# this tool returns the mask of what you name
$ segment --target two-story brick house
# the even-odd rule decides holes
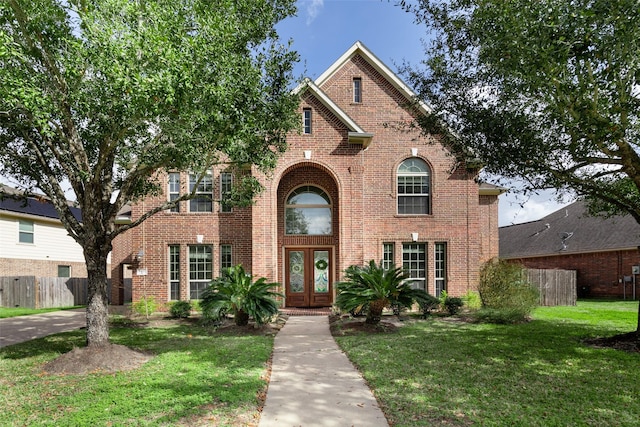
[[[254,205],[248,208],[230,208],[220,201],[233,183],[234,175],[214,167],[198,188],[202,196],[181,204],[176,211],[159,213],[119,238],[114,244],[112,277],[116,285],[125,272],[133,271],[132,300],[152,295],[160,301],[197,299],[208,282],[224,267],[241,264],[253,275],[281,283],[286,305],[298,307],[330,306],[335,298],[334,283],[341,279],[343,270],[351,264],[363,265],[372,259],[403,267],[409,271],[415,284],[436,295],[443,289],[456,296],[475,288],[481,263],[498,255],[498,188],[476,183],[478,170],[459,163],[438,142],[437,136],[424,138],[416,131],[398,125],[411,121],[415,114],[428,114],[427,107],[414,104],[412,91],[361,43],[357,42],[314,82],[308,81],[296,89],[301,97],[300,113],[302,128],[288,137],[288,149],[271,175],[265,176],[253,171],[264,186]],[[171,173],[167,178],[167,191],[160,198],[171,198],[192,186],[189,173]],[[133,219],[162,200],[150,198],[131,207]]]

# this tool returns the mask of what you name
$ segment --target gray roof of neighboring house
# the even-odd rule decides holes
[[[7,211],[43,217],[48,218],[59,219],[59,215],[53,204],[44,196],[30,196],[25,199],[20,191],[8,186],[0,184],[0,211]],[[77,219],[82,220],[81,209],[74,207],[70,207],[71,211]]]
[[[595,252],[636,248],[640,246],[640,226],[631,215],[622,215],[608,218],[588,216],[586,202],[582,201],[577,201],[539,220],[521,224],[499,227],[499,254],[501,258],[523,258],[540,256]]]

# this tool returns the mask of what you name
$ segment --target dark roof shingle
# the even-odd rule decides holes
[[[38,197],[31,196],[25,199],[17,197],[22,193],[10,187],[0,185],[0,211],[6,211],[56,219],[59,219],[59,215],[53,204],[44,196]],[[76,218],[81,221],[82,219],[80,208],[70,207],[71,211]]]
[[[539,220],[526,223],[500,227],[499,232],[499,254],[501,258],[521,258],[570,253],[583,253],[635,248],[640,246],[640,226],[631,215],[623,215],[606,218],[589,216],[585,201],[577,201]]]

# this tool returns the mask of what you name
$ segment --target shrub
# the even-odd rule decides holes
[[[222,276],[213,280],[203,293],[200,305],[204,321],[216,321],[221,319],[230,311],[234,316],[235,325],[246,326],[251,316],[259,326],[269,321],[274,315],[278,314],[279,308],[276,298],[283,295],[271,289],[278,287],[278,283],[268,283],[264,277],[254,281],[252,275],[246,273],[241,264],[224,270]]]
[[[148,316],[152,314],[157,311],[159,306],[152,295],[148,297],[144,297],[137,301],[132,304],[132,310],[139,315]]]
[[[479,293],[475,291],[468,291],[465,295],[461,296],[465,307],[470,310],[479,310],[482,306],[482,302]]]
[[[435,310],[440,306],[440,299],[432,295],[427,294],[424,298],[418,301],[419,308],[423,318],[427,317]]]
[[[482,268],[480,274],[480,281],[478,289],[482,303],[483,308],[499,310],[506,310],[511,316],[519,313],[523,321],[538,304],[539,300],[538,291],[526,279],[524,267],[519,264],[509,263],[503,260],[493,260],[486,263]]]
[[[345,281],[336,284],[337,293],[336,305],[342,310],[354,313],[360,312],[366,308],[366,315],[365,324],[376,324],[380,322],[383,310],[388,307],[395,307],[399,311],[403,307],[410,307],[415,301],[419,302],[427,294],[423,290],[413,289],[407,282],[408,274],[400,268],[393,267],[385,269],[381,262],[378,264],[372,259],[367,266],[349,266],[345,271]]]
[[[184,301],[179,301],[171,302],[169,310],[171,317],[176,318],[188,318],[191,314],[192,304],[188,301]]]
[[[461,298],[457,297],[448,297],[448,295],[444,302],[444,306],[446,311],[451,315],[456,315],[460,310],[463,305],[463,301]]]

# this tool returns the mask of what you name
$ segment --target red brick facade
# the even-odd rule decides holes
[[[213,250],[212,267],[214,278],[220,267],[220,244],[232,245],[232,264],[241,264],[251,273],[284,284],[288,282],[287,251],[319,248],[330,253],[328,273],[331,285],[341,279],[341,272],[351,264],[361,265],[372,259],[379,261],[383,258],[383,244],[393,244],[395,265],[403,266],[403,244],[420,244],[425,250],[425,275],[427,291],[435,294],[436,246],[446,249],[444,263],[439,265],[448,293],[458,296],[476,287],[479,268],[482,262],[498,255],[497,194],[482,195],[476,182],[477,171],[460,166],[454,169],[451,155],[433,138],[422,138],[417,132],[400,130],[392,125],[410,120],[409,93],[398,84],[395,76],[378,62],[363,46],[356,44],[343,62],[336,63],[316,84],[321,93],[315,90],[302,91],[301,114],[306,107],[311,110],[311,133],[292,133],[288,141],[290,146],[271,175],[265,177],[255,171],[265,188],[251,208],[234,208],[232,213],[221,213],[216,202],[211,213],[189,213],[186,201],[179,212],[160,212],[115,241],[112,264],[114,284],[121,278],[119,264],[132,262],[134,271],[145,269],[146,275],[133,275],[133,301],[150,294],[160,301],[169,301],[169,245],[179,247],[180,299],[189,299],[189,246],[210,245]],[[331,216],[331,232],[324,235],[285,235],[285,202],[292,191],[306,184],[319,188],[330,198]],[[400,163],[411,158],[421,158],[430,168],[430,213],[423,215],[398,215],[397,173]],[[370,144],[352,143],[349,118],[372,137]],[[133,219],[168,196],[161,195],[132,206]],[[361,78],[362,102],[353,103],[353,78]],[[212,171],[215,198],[219,197],[220,169]],[[324,95],[340,108],[339,113],[320,98]],[[182,187],[187,190],[188,174],[182,174]],[[139,264],[134,258],[141,249],[145,253]],[[333,301],[332,287],[328,301]]]
[[[530,268],[576,270],[577,275],[577,289],[579,297],[607,297],[631,299],[634,297],[632,267],[640,264],[640,251],[636,249],[608,251],[599,252],[535,257],[524,259],[514,259],[509,261],[518,262]],[[636,287],[636,299],[639,295],[640,283]],[[640,278],[636,276],[636,282]]]

